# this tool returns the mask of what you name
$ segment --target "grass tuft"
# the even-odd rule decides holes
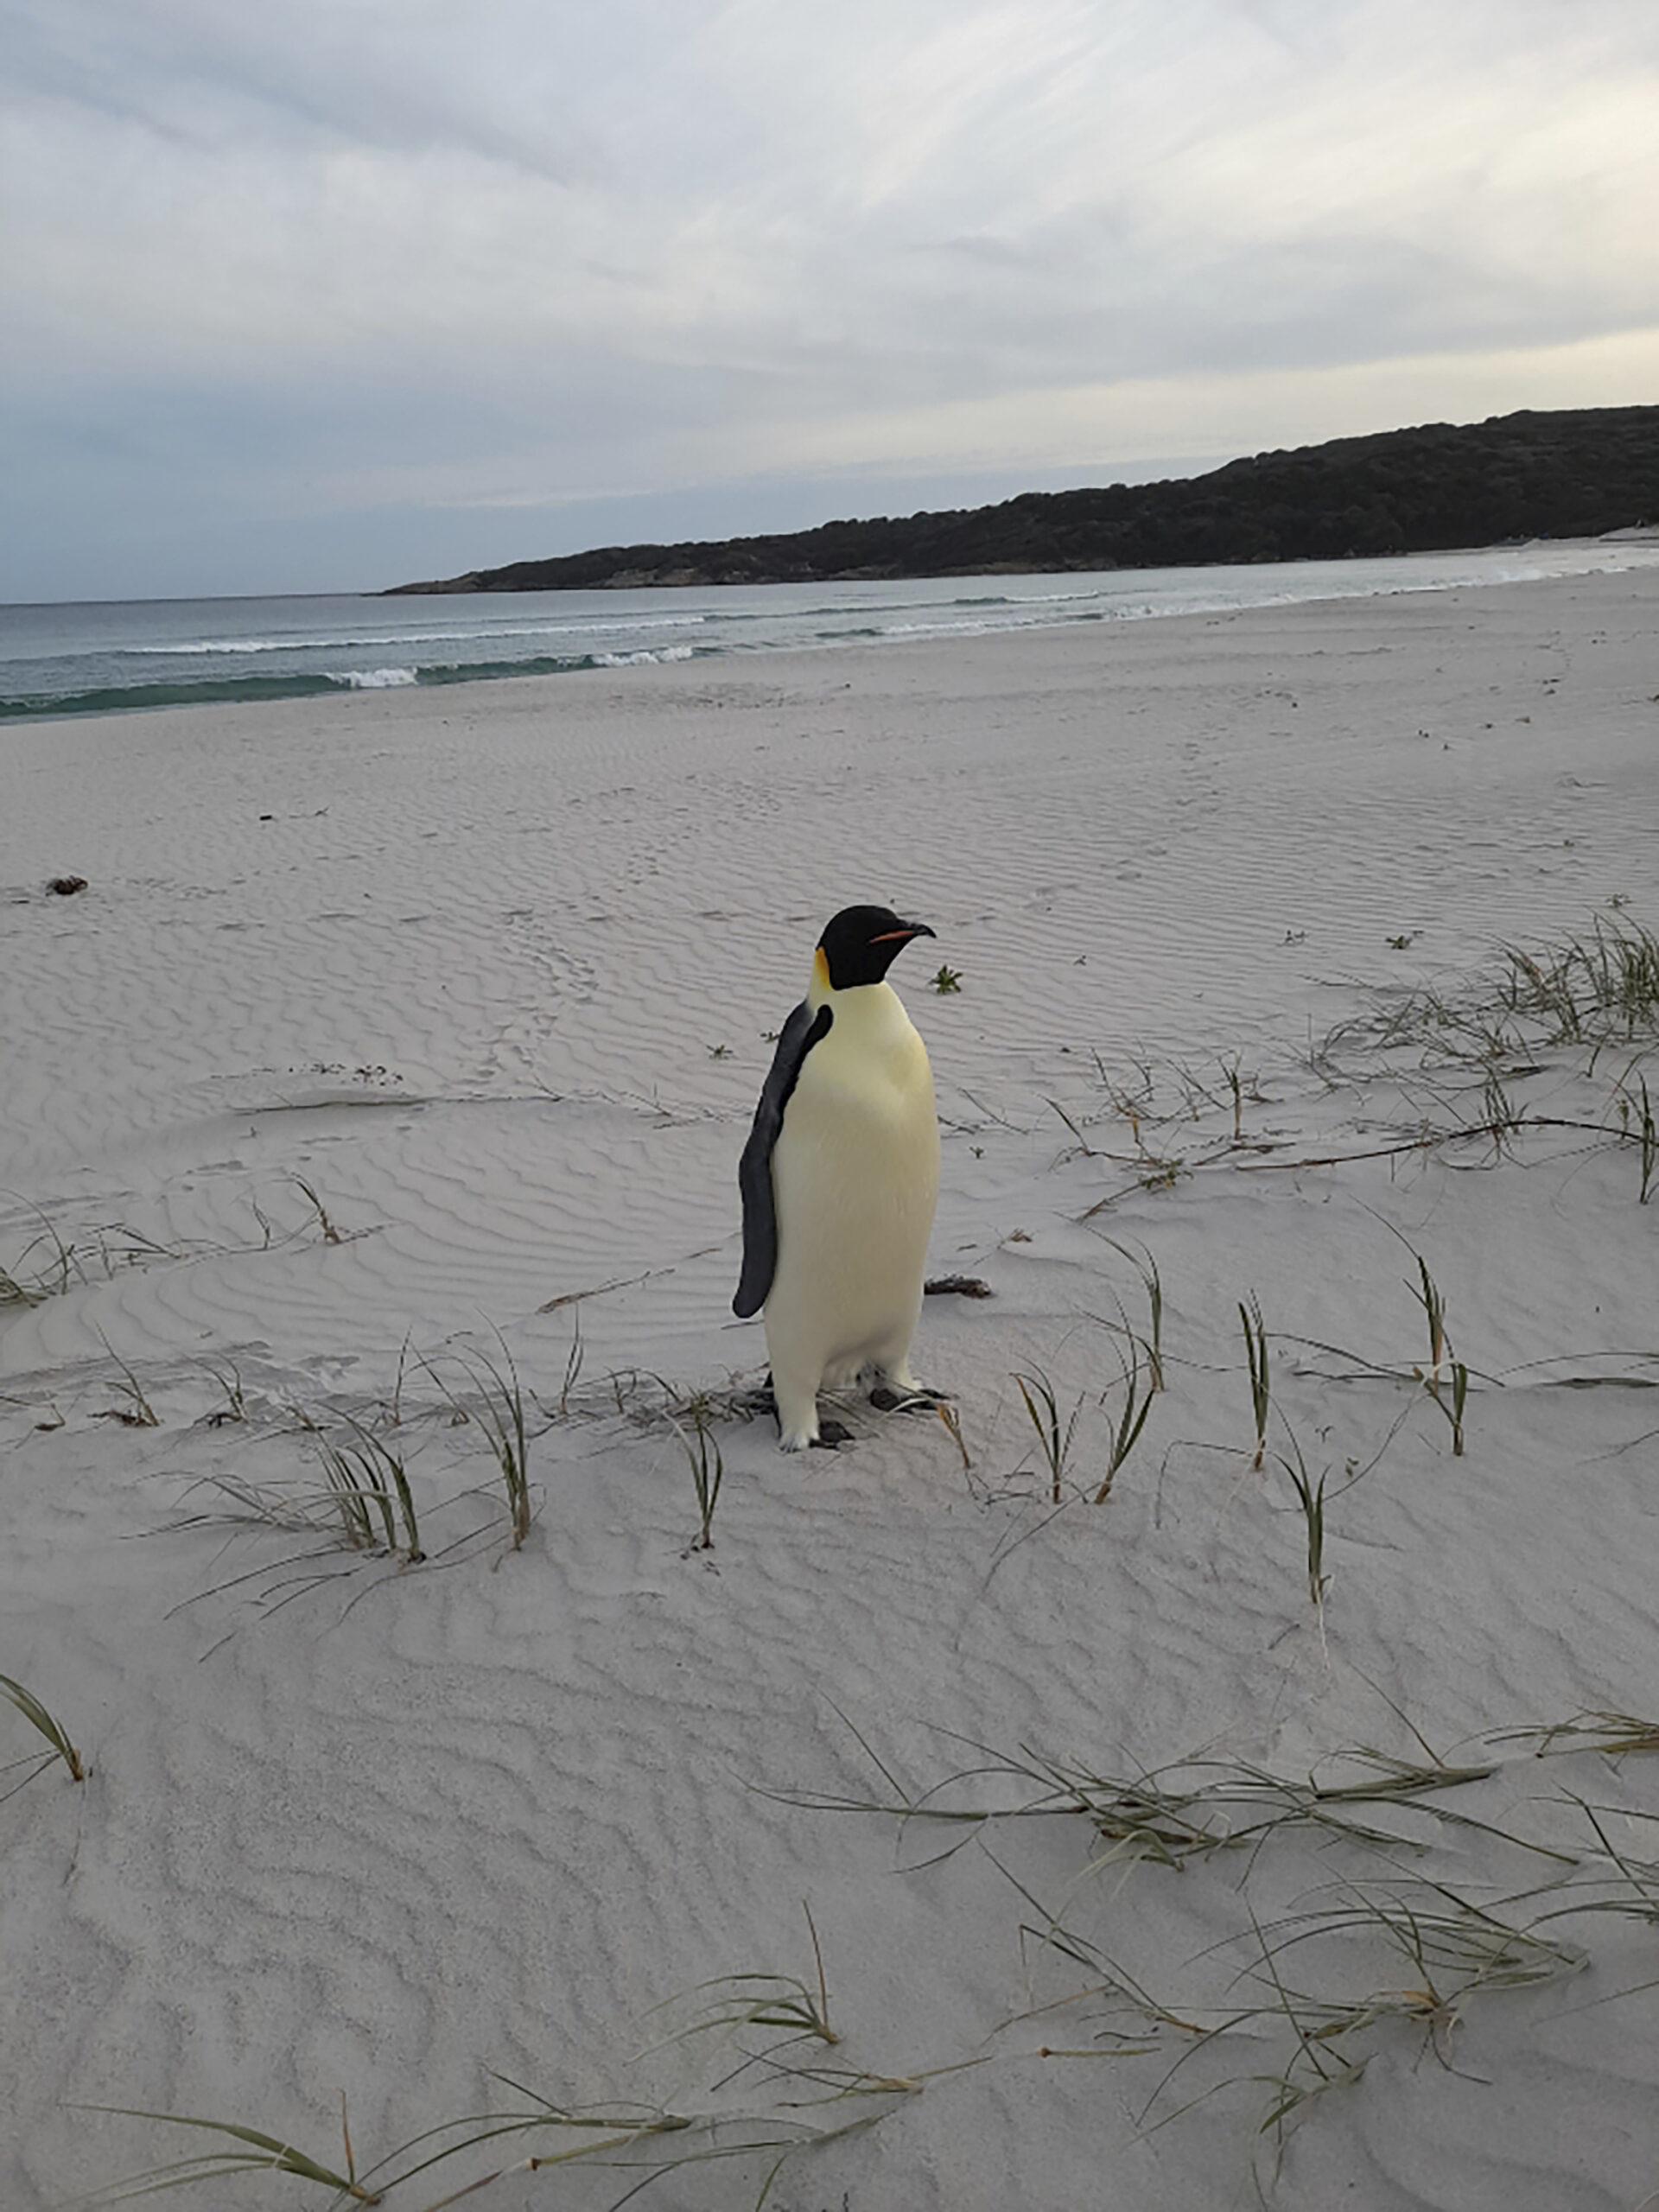
[[[332,1245],[337,1245],[346,1240],[333,1220],[315,1187],[305,1179],[295,1173],[291,1179],[308,1202],[314,1211],[318,1229],[323,1241]]]
[[[420,1562],[425,1556],[420,1543],[416,1508],[403,1457],[354,1420],[346,1419],[357,1441],[347,1445],[320,1440],[316,1448],[330,1500],[339,1517],[345,1541],[350,1549],[403,1551],[410,1565]]]
[[[82,2202],[90,2206],[113,2205],[242,2172],[276,2172],[336,2191],[336,2200],[375,2206],[382,2201],[380,2194],[359,2183],[346,2134],[346,2172],[342,2174],[279,2138],[241,2124],[196,2118],[177,2113],[90,2104],[81,2109],[157,2121],[229,2139],[238,2148],[204,2152],[112,2185]]]
[[[1148,1307],[1147,1334],[1140,1341],[1147,1360],[1149,1387],[1155,1393],[1165,1389],[1163,1342],[1164,1296],[1160,1272],[1155,1259],[1146,1247],[1135,1249],[1108,1236],[1101,1240],[1130,1262],[1140,1279]]]
[[[1051,1379],[1042,1369],[1034,1367],[1029,1373],[1015,1372],[1012,1377],[1019,1389],[1048,1471],[1052,1502],[1058,1505],[1063,1502],[1063,1484],[1083,1400],[1081,1396],[1063,1424],[1056,1393]]]
[[[51,1747],[47,1759],[54,1755],[62,1760],[73,1781],[85,1781],[87,1769],[75,1745],[49,1710],[25,1686],[8,1676],[0,1675],[0,1694],[16,1707]]]
[[[699,1393],[684,1408],[692,1427],[690,1434],[671,1410],[665,1416],[687,1456],[700,1515],[699,1532],[690,1548],[695,1551],[713,1548],[712,1522],[724,1476],[723,1458],[719,1443],[713,1433],[711,1410],[707,1396]]]
[[[1419,1272],[1419,1282],[1407,1285],[1424,1313],[1428,1335],[1429,1365],[1414,1370],[1437,1407],[1446,1417],[1452,1433],[1453,1456],[1463,1456],[1465,1446],[1464,1420],[1469,1379],[1468,1367],[1455,1358],[1446,1324],[1445,1298],[1433,1281],[1423,1255],[1414,1251]]]
[[[1306,1542],[1306,1574],[1310,1599],[1316,1610],[1322,1608],[1327,1579],[1323,1573],[1324,1515],[1328,1469],[1321,1471],[1316,1484],[1306,1467],[1300,1448],[1293,1434],[1287,1434],[1291,1457],[1278,1452],[1274,1456],[1290,1478],[1304,1520]]]
[[[1123,1398],[1116,1418],[1109,1429],[1107,1471],[1092,1500],[1097,1505],[1106,1502],[1118,1471],[1138,1440],[1150,1412],[1156,1385],[1149,1379],[1142,1390],[1141,1341],[1130,1334],[1127,1360],[1121,1350],[1118,1354]],[[1103,1406],[1109,1394],[1103,1393]]]
[[[1247,1355],[1255,1433],[1254,1470],[1260,1470],[1263,1464],[1270,1408],[1270,1374],[1268,1341],[1256,1294],[1252,1291],[1248,1304],[1240,1300],[1238,1307]]]

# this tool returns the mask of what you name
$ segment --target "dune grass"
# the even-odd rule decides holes
[[[1462,1456],[1465,1449],[1465,1415],[1469,1379],[1468,1365],[1455,1359],[1446,1324],[1445,1300],[1422,1255],[1411,1247],[1420,1275],[1416,1284],[1407,1283],[1424,1314],[1428,1335],[1428,1365],[1414,1370],[1433,1402],[1448,1421],[1452,1431],[1453,1456]]]
[[[737,2027],[757,2026],[784,2031],[792,2039],[815,2040],[830,2047],[840,2044],[841,2036],[831,2025],[826,1973],[822,1947],[810,1906],[802,1903],[816,1969],[812,1980],[771,1973],[733,1974],[700,1983],[690,1993],[696,2009],[668,2037],[649,2047],[654,2050],[698,2036]],[[677,2005],[681,2000],[671,1999],[653,2009],[659,2014]]]
[[[239,2174],[264,2172],[278,2174],[334,2191],[335,2202],[376,2205],[382,2202],[381,2193],[361,2185],[356,2176],[348,2131],[346,2135],[346,2170],[343,2173],[281,2139],[246,2125],[138,2108],[92,2105],[78,2108],[192,2129],[235,2147],[205,2150],[109,2186],[79,2202],[85,2208],[111,2206],[205,2182],[221,2181]]]
[[[1253,1853],[1269,1838],[1300,1829],[1370,1851],[1412,1843],[1446,1827],[1499,1835],[1504,1842],[1555,1861],[1563,1856],[1551,1847],[1497,1830],[1441,1798],[1488,1780],[1499,1771],[1494,1759],[1455,1764],[1431,1757],[1411,1761],[1362,1745],[1332,1754],[1320,1764],[1338,1779],[1281,1774],[1249,1761],[1195,1757],[1137,1771],[1113,1771],[1077,1760],[965,1743],[974,1759],[922,1787],[906,1786],[849,1720],[846,1724],[886,1784],[885,1792],[871,1796],[775,1789],[766,1793],[804,1808],[963,1830],[944,1855],[996,1825],[1063,1819],[1085,1821],[1115,1865],[1145,1859],[1176,1870],[1217,1852]],[[1394,1816],[1381,1824],[1367,1808]]]
[[[366,1551],[402,1552],[410,1564],[419,1563],[425,1556],[421,1546],[416,1507],[403,1456],[359,1423],[346,1417],[354,1440],[342,1444],[321,1440],[316,1446],[327,1490],[347,1548]]]
[[[727,2200],[761,2209],[790,2159],[876,2123],[924,2087],[931,2072],[893,2075],[812,2053],[838,2049],[842,2033],[832,2025],[823,1953],[810,1909],[804,1906],[815,1964],[811,1977],[757,1972],[717,1976],[647,2015],[667,2029],[640,2056],[676,2046],[712,2045],[705,2105],[684,2111],[620,2099],[603,2105],[565,2104],[499,2072],[489,2076],[520,2101],[505,2109],[465,2114],[425,2129],[365,2170],[359,2167],[342,2109],[343,2162],[338,2167],[276,2135],[244,2122],[109,2106],[83,2107],[193,2131],[210,2140],[192,2156],[117,2180],[80,2202],[87,2211],[249,2173],[275,2173],[332,2193],[331,2205],[397,2203],[410,2212],[440,2212],[511,2177],[559,2168],[599,2168],[636,2175],[615,2205],[685,2169],[712,2163],[750,2168],[759,2191]],[[493,2162],[435,2198],[429,2194],[435,2170],[481,2152]],[[537,2146],[501,2164],[498,2145]],[[730,2092],[747,2076],[747,2088],[735,2103]]]
[[[1329,1053],[1357,1044],[1419,1054],[1425,1065],[1491,1067],[1554,1046],[1583,1047],[1592,1058],[1609,1047],[1659,1039],[1659,937],[1620,911],[1593,916],[1588,931],[1529,948],[1502,944],[1493,963],[1458,988],[1425,987],[1382,1000],[1370,1012],[1338,1026],[1324,1041]]]
[[[54,1758],[60,1759],[75,1782],[84,1782],[88,1770],[81,1755],[65,1729],[46,1706],[22,1683],[0,1674],[0,1696],[10,1702],[50,1747],[39,1764],[43,1768]]]
[[[1250,2086],[1264,2094],[1255,2127],[1282,2152],[1289,2130],[1329,2089],[1355,2084],[1391,2029],[1415,2030],[1424,2049],[1450,2069],[1452,2034],[1476,1999],[1535,1987],[1580,1972],[1589,1961],[1582,1949],[1541,1932],[1541,1923],[1520,1925],[1440,1882],[1395,1874],[1332,1882],[1327,1903],[1310,1904],[1264,1925],[1247,1906],[1248,1929],[1192,1964],[1225,1964],[1230,1951],[1239,1959],[1223,1993],[1186,1999],[1160,1999],[1109,1952],[1047,1910],[1022,1883],[1014,1884],[1042,1917],[1022,1924],[1020,1938],[1080,1964],[1092,1975],[1099,2030],[1088,2045],[1040,2049],[1043,2058],[1116,2060],[1158,2055],[1165,2063],[1135,2115],[1140,2127],[1152,2133],[1190,2108],[1173,2100],[1177,2082],[1201,2055],[1211,2060],[1211,2078],[1192,2101],[1201,2101],[1219,2088]],[[1249,2072],[1232,2072],[1228,2053],[1237,2038],[1249,2053]]]
[[[468,1377],[476,1394],[469,1405],[461,1403],[429,1361],[420,1363],[458,1414],[477,1420],[494,1459],[506,1502],[512,1550],[522,1548],[532,1523],[524,1392],[511,1351],[498,1331],[499,1364],[483,1351],[452,1355]],[[575,1376],[568,1373],[563,1411]]]
[[[1117,1474],[1139,1440],[1151,1412],[1155,1389],[1154,1357],[1141,1341],[1132,1334],[1128,1337],[1127,1357],[1121,1349],[1118,1355],[1122,1396],[1115,1418],[1108,1423],[1106,1472],[1093,1495],[1094,1504],[1104,1504],[1110,1493]],[[1147,1351],[1148,1365],[1144,1371],[1141,1362],[1143,1351]],[[1147,1376],[1146,1388],[1142,1388],[1143,1371]],[[1103,1405],[1110,1392],[1102,1394]]]
[[[1154,1394],[1166,1389],[1163,1342],[1164,1295],[1161,1276],[1155,1258],[1146,1247],[1134,1248],[1113,1237],[1103,1236],[1101,1240],[1130,1263],[1139,1278],[1148,1309],[1146,1332],[1137,1338],[1120,1304],[1116,1325],[1097,1315],[1091,1316],[1103,1325],[1139,1343],[1147,1360],[1149,1387]]]
[[[1251,1292],[1248,1303],[1240,1300],[1237,1306],[1245,1344],[1255,1435],[1253,1470],[1260,1471],[1263,1465],[1271,1404],[1271,1381],[1268,1342],[1256,1293]]]
[[[1325,1499],[1328,1469],[1321,1471],[1316,1481],[1310,1474],[1299,1444],[1287,1429],[1288,1454],[1282,1452],[1274,1455],[1291,1482],[1305,1526],[1306,1578],[1310,1600],[1317,1611],[1322,1609],[1327,1579],[1323,1570]]]
[[[1042,1462],[1046,1470],[1051,1502],[1057,1506],[1063,1502],[1067,1470],[1077,1426],[1084,1402],[1080,1395],[1068,1417],[1062,1419],[1056,1389],[1048,1374],[1034,1363],[1030,1370],[1012,1375],[1036,1437]]]
[[[136,1372],[112,1348],[100,1332],[105,1351],[120,1375],[120,1383],[114,1385],[124,1401],[124,1404],[110,1410],[106,1416],[130,1427],[156,1427],[160,1426],[159,1419]]]
[[[696,1394],[683,1408],[690,1424],[690,1434],[671,1408],[665,1417],[686,1455],[699,1510],[699,1531],[690,1547],[696,1551],[713,1548],[712,1523],[724,1476],[723,1454],[713,1430],[713,1412],[706,1394]]]

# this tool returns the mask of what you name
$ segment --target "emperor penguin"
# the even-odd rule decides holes
[[[906,944],[935,932],[881,906],[857,905],[836,913],[819,938],[807,995],[785,1022],[739,1167],[743,1213],[743,1267],[733,1310],[745,1319],[762,1307],[783,1450],[844,1439],[820,1430],[818,1391],[847,1386],[868,1368],[901,1395],[917,1391],[907,1358],[923,1302],[925,1259],[938,1193],[940,1146],[931,1068],[925,1046],[885,974]]]

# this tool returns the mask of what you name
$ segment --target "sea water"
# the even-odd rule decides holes
[[[1596,540],[1345,561],[906,581],[404,597],[288,596],[0,607],[0,720],[447,683],[797,648],[954,636],[1482,585],[1659,565],[1659,543]]]

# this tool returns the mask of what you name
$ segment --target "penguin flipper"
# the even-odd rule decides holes
[[[777,1220],[771,1169],[772,1154],[783,1124],[784,1114],[810,1050],[828,1033],[835,1016],[827,1002],[814,1015],[804,1001],[792,1010],[782,1030],[740,1164],[739,1179],[743,1218],[743,1259],[740,1283],[732,1305],[738,1317],[747,1319],[760,1310],[770,1292],[777,1262]]]

